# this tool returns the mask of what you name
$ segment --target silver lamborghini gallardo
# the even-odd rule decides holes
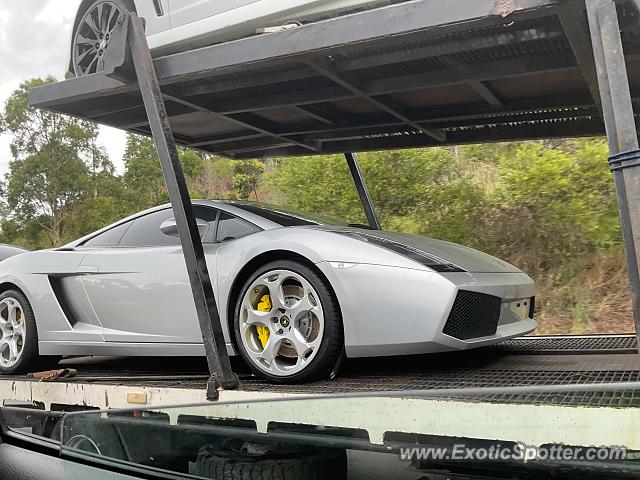
[[[386,356],[460,350],[489,345],[533,331],[536,326],[533,316],[535,286],[531,278],[517,268],[494,257],[460,245],[413,235],[372,230],[252,203],[195,200],[194,209],[218,303],[228,351],[242,356],[254,373],[275,382],[298,382],[329,375],[344,354],[348,357]],[[0,372],[17,373],[41,369],[63,355],[204,356],[204,349],[171,206],[161,206],[134,215],[58,249],[18,254],[0,263]]]

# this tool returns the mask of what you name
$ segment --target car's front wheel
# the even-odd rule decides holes
[[[329,375],[339,359],[344,347],[343,326],[339,307],[329,284],[309,267],[295,261],[277,261],[268,264],[256,271],[245,284],[237,301],[234,326],[236,339],[241,353],[253,372],[271,381],[281,383],[297,383]]]
[[[32,308],[24,294],[16,290],[9,290],[0,294],[0,374],[17,374],[33,372],[56,364],[59,357],[40,357],[38,353],[38,333]]]
[[[102,72],[104,68],[104,60],[106,53],[113,41],[114,30],[127,11],[134,11],[133,3],[128,0],[97,0],[88,7],[75,25],[72,43],[71,66],[76,77]]]

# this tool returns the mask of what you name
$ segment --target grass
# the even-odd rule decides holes
[[[579,334],[602,333],[629,333],[635,331],[633,322],[632,299],[628,283],[626,261],[622,249],[608,252],[595,254],[568,262],[556,271],[537,279],[538,291],[537,301],[538,307],[536,314],[539,324],[536,334]]]

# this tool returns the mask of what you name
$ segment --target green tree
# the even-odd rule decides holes
[[[168,197],[162,169],[153,138],[132,134],[128,134],[124,157],[125,171],[122,179],[125,189],[128,202],[134,210],[151,207],[166,202]],[[186,180],[190,182],[203,172],[205,165],[204,158],[193,150],[179,147],[178,151],[181,163]]]
[[[180,160],[186,180],[192,180],[202,173],[204,169],[205,162],[201,155],[193,150],[180,147],[178,149]]]
[[[358,158],[376,209],[384,228],[431,234],[429,230],[443,227],[445,216],[441,208],[451,208],[451,202],[447,198],[447,193],[456,192],[458,196],[476,194],[470,183],[461,191],[461,176],[456,170],[454,157],[449,149],[415,149],[409,150],[380,152],[360,154]],[[329,215],[355,223],[365,223],[365,217],[344,157],[336,156],[281,159],[279,168],[270,174],[265,183],[272,193],[272,199],[281,199],[283,203],[302,210]],[[469,205],[467,201],[461,205]]]
[[[188,182],[192,197],[211,199],[218,198],[230,198],[234,196],[233,171],[233,165],[234,161],[221,157],[214,156],[204,162],[203,169]]]
[[[264,165],[260,162],[256,160],[242,160],[233,162],[233,185],[240,199],[246,200],[250,197],[252,193],[255,195],[255,200],[258,201],[258,196],[257,189],[265,169]]]
[[[491,200],[493,205],[482,233],[485,246],[508,258],[518,258],[521,265],[531,271],[546,270],[557,265],[566,259],[613,247],[621,242],[616,202],[612,179],[606,162],[607,146],[602,140],[582,140],[564,144],[562,148],[550,149],[541,143],[520,145],[512,154],[499,159],[499,184]]]
[[[129,202],[133,209],[147,208],[161,203],[167,199],[165,183],[155,144],[152,139],[133,134],[128,134],[126,146],[123,158],[125,169],[123,180]]]
[[[11,148],[13,159],[3,185],[7,210],[11,213],[4,219],[15,226],[27,230],[36,225],[46,233],[51,245],[59,247],[64,236],[65,223],[73,211],[84,199],[91,190],[92,184],[88,163],[94,148],[97,130],[94,124],[46,111],[28,107],[28,96],[31,89],[56,81],[51,77],[44,79],[33,79],[23,83],[7,100],[2,118],[2,131],[12,134]]]

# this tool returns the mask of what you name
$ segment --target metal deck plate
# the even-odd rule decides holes
[[[550,354],[555,353],[559,354],[568,353],[637,353],[637,339],[635,335],[620,335],[614,336],[603,335],[599,336],[570,336],[526,337],[508,340],[492,348],[496,350],[511,354]]]
[[[496,348],[428,355],[384,358],[352,359],[346,362],[337,379],[301,385],[273,385],[251,376],[239,358],[232,359],[234,370],[239,373],[241,380],[240,390],[247,392],[266,392],[292,394],[326,394],[418,390],[425,391],[444,388],[504,387],[586,384],[605,384],[640,381],[640,356],[635,353],[621,353],[633,344],[629,335],[593,336],[524,337],[511,341],[506,352]],[[78,369],[78,377],[63,382],[108,385],[143,386],[160,388],[203,389],[208,377],[205,360],[198,358],[115,358],[102,360],[83,357],[64,360],[64,365]],[[635,391],[548,393],[520,395],[488,395],[472,398],[478,401],[493,402],[622,407],[640,407],[640,391]],[[549,353],[527,354],[538,342],[543,342]],[[15,381],[25,377],[13,377]],[[586,350],[577,350],[579,345]]]

